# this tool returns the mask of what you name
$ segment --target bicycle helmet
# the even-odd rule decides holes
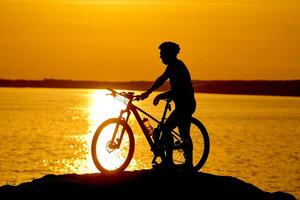
[[[163,51],[173,54],[177,55],[179,53],[180,49],[179,45],[173,42],[167,41],[168,42],[164,42],[160,44],[159,48],[162,52]]]

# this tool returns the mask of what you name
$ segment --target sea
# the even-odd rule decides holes
[[[95,166],[91,157],[91,142],[96,129],[106,119],[118,116],[121,109],[125,109],[126,103],[109,95],[110,91],[103,89],[20,88],[8,88],[2,87],[0,93],[0,185],[17,185],[24,182],[28,182],[48,174],[75,174],[100,173]],[[209,134],[210,140],[210,151],[208,159],[204,166],[200,171],[217,175],[232,176],[254,185],[265,191],[272,192],[281,191],[293,194],[296,198],[300,198],[300,97],[244,95],[210,94],[196,93],[197,106],[194,116],[204,124]],[[129,123],[134,133],[135,141],[135,150],[133,158],[127,170],[151,169],[152,152],[134,117],[130,117]],[[153,99],[159,92],[154,92],[147,100],[135,102],[136,105],[160,119],[164,106],[162,102],[157,107],[152,104]],[[134,91],[138,95],[142,91]]]

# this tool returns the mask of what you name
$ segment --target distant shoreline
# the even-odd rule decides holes
[[[195,92],[200,93],[230,94],[258,95],[265,95],[288,96],[300,96],[300,79],[298,80],[214,80],[210,81],[206,80],[193,80]],[[21,80],[0,79],[0,87],[26,87],[49,88],[77,88],[98,89],[113,88],[117,89],[140,90],[146,90],[150,86],[152,82],[148,81],[136,81],[120,82],[98,81],[89,81],[67,80],[54,79],[32,80]],[[164,84],[159,90],[166,90],[170,87],[168,84]]]

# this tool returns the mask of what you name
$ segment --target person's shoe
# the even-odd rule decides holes
[[[161,170],[173,170],[175,167],[175,165],[171,163],[172,164],[168,163],[163,162],[159,163],[156,163],[152,164],[152,168],[154,169]]]

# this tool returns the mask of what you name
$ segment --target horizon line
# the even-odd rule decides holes
[[[18,78],[12,79],[4,78],[0,78],[0,81],[47,81],[51,80],[56,81],[72,81],[91,82],[154,82],[155,80],[156,79],[150,80],[109,80],[96,80],[78,79],[70,79],[56,78],[52,78],[34,79],[28,79]],[[300,77],[299,79],[192,79],[192,81],[300,81]]]

